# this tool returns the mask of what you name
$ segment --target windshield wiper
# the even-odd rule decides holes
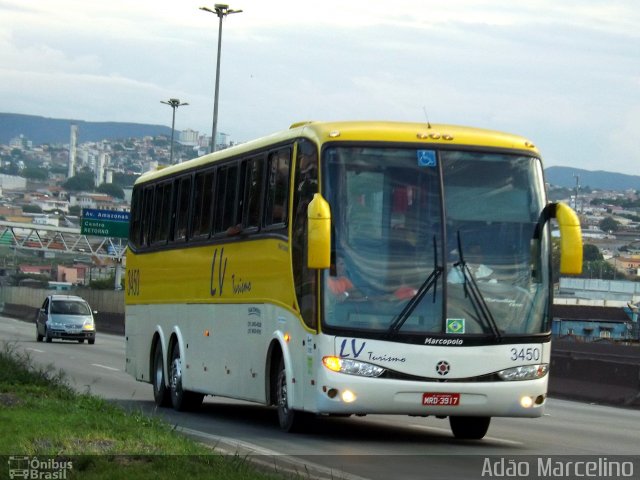
[[[436,300],[437,280],[442,274],[444,269],[437,264],[437,248],[436,239],[434,235],[433,239],[434,257],[434,268],[427,278],[420,287],[416,293],[407,303],[401,311],[393,320],[388,330],[388,336],[391,337],[395,335],[401,328],[429,290],[433,287],[433,304]]]
[[[497,342],[501,342],[501,335],[496,322],[481,292],[473,275],[464,259],[459,229],[457,233],[458,252],[459,260],[452,266],[459,269],[463,276],[463,285],[465,296],[469,297],[477,316],[483,319],[490,328]]]

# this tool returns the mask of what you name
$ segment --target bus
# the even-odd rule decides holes
[[[564,203],[547,203],[540,152],[530,141],[515,135],[467,127],[395,122],[300,122],[282,132],[140,176],[133,188],[126,279],[126,371],[138,380],[152,384],[156,404],[182,410],[198,408],[206,395],[245,400],[276,407],[279,425],[285,431],[303,430],[310,417],[389,414],[447,418],[455,438],[480,439],[486,434],[492,417],[541,417],[547,398],[551,342],[552,250],[559,249],[561,272],[579,274],[582,266],[581,229],[576,213]],[[551,242],[550,219],[556,220],[561,234],[560,242]]]

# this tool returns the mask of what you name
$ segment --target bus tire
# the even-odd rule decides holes
[[[159,407],[168,407],[172,405],[171,395],[171,391],[166,385],[163,362],[163,356],[161,343],[158,341],[154,348],[152,372],[152,379],[154,398],[155,404]]]
[[[487,433],[491,419],[491,417],[480,417],[450,416],[449,421],[452,432],[456,439],[482,439]]]
[[[183,390],[182,385],[182,369],[179,344],[177,342],[172,349],[170,372],[170,398],[174,409],[178,411],[187,411],[197,409],[202,403],[204,395],[199,393]]]
[[[287,432],[298,432],[303,430],[308,420],[308,416],[305,412],[296,410],[289,408],[288,401],[287,379],[284,358],[281,358],[276,381],[276,395],[278,419],[281,430]]]

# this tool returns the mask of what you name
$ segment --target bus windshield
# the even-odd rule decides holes
[[[327,147],[323,154],[323,192],[332,209],[332,267],[324,272],[324,328],[344,332],[351,330],[376,334],[483,336],[522,335],[548,332],[547,315],[549,263],[549,237],[547,231],[539,241],[532,237],[545,200],[541,166],[538,158],[502,153],[350,145]]]

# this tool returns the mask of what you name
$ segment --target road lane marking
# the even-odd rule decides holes
[[[106,366],[99,364],[95,364],[95,363],[90,365],[105,369],[112,371],[120,371],[120,369],[107,366]]]
[[[482,439],[494,442],[520,446],[524,445],[524,443],[516,441],[501,438],[486,436]],[[429,426],[416,424],[410,424],[410,426],[415,427],[422,429],[440,431],[448,433],[451,433],[451,430],[446,428]]]
[[[294,456],[259,446],[255,444],[237,439],[207,433],[185,427],[177,426],[176,430],[185,434],[215,442],[214,450],[224,454],[240,455],[244,460],[248,460],[264,468],[272,469],[277,466],[276,471],[288,473],[298,476],[303,472],[305,477],[317,480],[368,480],[367,478],[301,459]],[[285,463],[276,464],[276,458]]]
[[[41,353],[45,353],[44,351],[39,349],[28,347],[27,346],[26,350],[35,351],[33,352]]]

